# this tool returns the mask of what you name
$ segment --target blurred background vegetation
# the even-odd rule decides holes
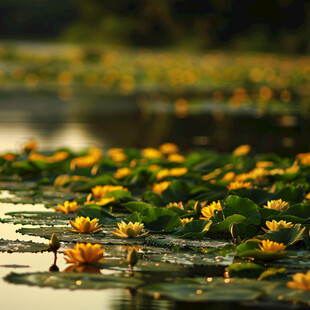
[[[197,50],[215,48],[225,48],[250,51],[261,51],[287,53],[310,53],[310,1],[302,0],[205,0],[119,0],[115,1],[105,0],[0,0],[0,38],[53,40],[58,39],[79,42],[91,42],[122,45],[156,47],[177,47]]]
[[[15,147],[14,141],[20,141],[22,137],[36,138],[45,148],[63,145],[78,147],[94,144],[98,146],[136,147],[157,146],[166,141],[176,142],[182,150],[207,147],[219,151],[230,151],[240,144],[251,144],[256,151],[293,154],[310,150],[310,0],[304,0],[99,0],[0,0],[0,142],[0,150]]]

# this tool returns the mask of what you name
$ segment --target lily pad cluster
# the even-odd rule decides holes
[[[17,213],[7,213],[12,217],[0,220],[7,223],[41,225],[35,228],[22,227],[17,232],[49,239],[54,232],[67,249],[70,242],[78,243],[76,249],[71,251],[65,250],[71,263],[77,262],[69,271],[88,273],[87,268],[80,263],[85,242],[90,263],[96,270],[106,268],[120,272],[124,278],[128,268],[123,251],[109,253],[99,247],[142,247],[135,249],[139,256],[139,261],[135,268],[138,272],[139,283],[121,280],[122,286],[139,288],[140,293],[188,301],[243,300],[277,300],[306,302],[310,285],[291,284],[286,286],[287,282],[308,281],[310,239],[309,235],[310,213],[310,154],[299,154],[294,158],[284,158],[274,155],[252,155],[250,146],[240,146],[231,154],[220,154],[207,151],[181,154],[176,144],[166,143],[157,148],[137,149],[105,149],[92,148],[78,153],[66,148],[52,152],[39,152],[35,142],[26,145],[20,153],[1,154],[0,159],[0,188],[10,190],[11,196],[2,200],[14,202],[27,201],[44,203],[48,212],[33,212],[29,210]],[[77,281],[86,282],[85,278],[78,280],[59,274],[55,276],[44,274],[9,275],[6,279],[11,282],[34,284],[50,283],[54,287],[83,288],[103,288],[101,281],[113,286],[114,280],[104,276],[84,286],[74,285]],[[161,271],[169,274],[168,278],[154,277],[150,274]],[[292,281],[291,274],[302,271],[306,274],[293,277]],[[92,244],[97,245],[94,254],[89,253]],[[242,282],[238,277],[252,278]],[[169,271],[175,270],[175,274],[172,278]],[[212,279],[208,282],[202,276]]]

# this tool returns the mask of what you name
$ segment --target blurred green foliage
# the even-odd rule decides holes
[[[5,38],[54,38],[62,34],[62,38],[72,41],[94,42],[153,47],[157,46],[173,46],[190,49],[225,48],[231,48],[241,50],[248,50],[293,53],[308,53],[310,49],[310,1],[280,0],[209,0],[120,0],[116,1],[98,0],[85,1],[81,0],[30,0],[26,2],[19,0],[0,0],[0,17],[1,22],[0,35]]]

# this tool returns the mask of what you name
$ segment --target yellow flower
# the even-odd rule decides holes
[[[112,158],[114,155],[118,154],[123,153],[123,149],[121,148],[113,148],[109,150],[107,154],[108,156]]]
[[[271,169],[273,170],[269,170],[269,175],[283,175],[285,171],[283,170],[285,169]]]
[[[166,177],[170,175],[170,171],[168,169],[164,169],[159,171],[156,173],[156,179],[159,180]]]
[[[279,243],[271,241],[272,240],[266,239],[268,240],[263,240],[259,246],[261,250],[261,251],[266,252],[271,252],[284,253],[284,251],[286,248],[286,247],[283,243]]]
[[[277,199],[279,200],[272,200],[267,202],[267,207],[266,205],[262,206],[265,208],[277,210],[286,210],[289,206],[288,202],[282,201],[282,199]]]
[[[230,181],[234,179],[235,175],[236,174],[232,171],[228,172],[224,175],[222,179],[226,181]]]
[[[100,245],[96,244],[92,245],[91,243],[83,244],[85,243],[77,243],[75,247],[76,248],[74,248],[70,250],[64,250],[64,254],[68,257],[64,257],[67,263],[71,263],[80,265],[81,264],[95,264],[100,262],[104,260],[103,256],[104,250],[105,249],[101,249]]]
[[[22,146],[22,150],[25,152],[29,152],[37,150],[38,146],[37,142],[34,140],[32,140],[28,142]]]
[[[310,200],[310,192],[306,194],[305,198],[308,200]]]
[[[45,161],[46,159],[47,158],[43,155],[38,153],[31,153],[28,158],[29,161],[34,161],[38,160]]]
[[[310,290],[310,270],[305,274],[301,273],[297,273],[292,276],[293,277],[293,281],[287,282],[287,286],[290,288],[297,289],[306,290]]]
[[[126,154],[122,153],[118,153],[116,154],[111,157],[114,162],[121,162],[125,161],[127,157]]]
[[[123,221],[120,222],[122,223],[117,223],[118,227],[119,228],[113,228],[117,231],[116,232],[112,232],[113,235],[119,237],[125,238],[132,237],[141,237],[147,234],[148,232],[141,234],[140,233],[144,227],[144,224],[137,222],[134,223],[130,222],[127,224]]]
[[[300,163],[305,165],[309,165],[310,163],[310,153],[301,153],[296,156],[299,160],[300,158]]]
[[[181,209],[184,210],[183,202],[179,202],[179,203],[176,202],[172,202],[167,205],[166,206],[167,208],[176,207]]]
[[[95,233],[99,231],[101,226],[103,225],[99,224],[98,225],[99,219],[96,218],[92,220],[91,221],[89,217],[85,217],[87,218],[80,216],[82,217],[77,217],[75,220],[75,222],[71,221],[69,221],[70,225],[75,229],[71,230],[73,229],[69,229],[74,232],[87,233]]]
[[[1,155],[0,155],[4,160],[9,161],[13,161],[17,158],[16,157],[14,154],[10,153],[6,153]]]
[[[68,152],[64,151],[60,151],[62,152],[56,152],[51,158],[50,156],[48,162],[57,162],[65,160],[69,156]]]
[[[93,166],[97,163],[98,163],[102,156],[103,156],[103,152],[99,149],[95,147],[94,147],[90,149],[87,155],[79,157],[77,157],[71,160],[71,162],[70,169],[73,170],[77,167],[80,168],[88,168]]]
[[[71,177],[72,176],[64,174],[66,175],[61,175],[57,176],[55,180],[54,181],[54,186],[57,187],[61,187],[70,182],[71,181]]]
[[[159,150],[152,148],[146,148],[142,150],[142,156],[146,158],[151,159],[161,158],[162,156],[161,152]]]
[[[184,156],[183,156],[179,154],[170,154],[168,157],[168,161],[173,162],[180,163],[184,163],[185,161],[185,160]]]
[[[53,208],[55,211],[68,214],[68,213],[72,213],[76,212],[79,208],[80,207],[77,203],[76,201],[71,202],[69,201],[65,201],[63,205],[59,204],[58,203],[58,207],[53,207]]]
[[[103,198],[106,194],[113,191],[120,190],[128,191],[128,189],[122,186],[104,185],[106,186],[97,185],[96,186],[92,188],[92,192],[95,199],[99,199]]]
[[[192,217],[190,218],[185,218],[181,219],[182,226],[186,226],[184,225],[194,220],[194,218]]]
[[[102,206],[107,204],[115,200],[115,197],[110,197],[112,198],[103,198],[96,202],[97,205],[101,205]]]
[[[122,168],[120,168],[114,173],[114,177],[117,179],[120,179],[130,174],[131,173],[131,169],[130,169],[126,167]]]
[[[233,155],[236,156],[243,156],[248,154],[251,150],[251,149],[250,145],[242,145],[238,146],[233,152]]]
[[[185,167],[182,167],[178,168],[172,168],[170,171],[170,175],[173,176],[181,176],[187,173],[188,171],[189,170]]]
[[[278,222],[274,220],[272,222],[268,221],[266,221],[266,225],[269,229],[269,230],[262,228],[265,232],[271,231],[275,231],[279,230],[283,228],[291,228],[295,225],[292,224],[292,222],[288,222],[281,220]]]
[[[252,184],[249,182],[241,182],[235,181],[237,182],[231,182],[227,187],[229,190],[241,188],[252,188]]]
[[[264,168],[271,167],[275,164],[273,162],[269,161],[259,161],[256,163],[256,167],[259,168]]]
[[[152,189],[155,193],[160,194],[169,187],[169,186],[171,182],[167,181],[163,181],[165,182],[157,183],[154,184]]]
[[[159,148],[160,152],[162,152],[164,154],[168,154],[177,153],[179,150],[178,146],[176,144],[172,143],[166,143],[162,144]]]
[[[285,169],[285,173],[293,173],[291,174],[296,173],[300,170],[300,167],[296,164],[294,163],[292,166]]]
[[[206,206],[201,209],[202,217],[199,218],[203,220],[208,220],[215,215],[216,211],[221,211],[222,209],[222,207],[219,200],[218,202],[213,201],[212,203]]]

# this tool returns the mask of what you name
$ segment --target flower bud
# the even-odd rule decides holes
[[[49,248],[51,251],[56,252],[60,247],[60,243],[56,235],[53,233],[49,242]]]
[[[127,260],[128,264],[132,267],[137,264],[138,260],[138,254],[136,250],[134,249],[132,249],[127,256]]]

